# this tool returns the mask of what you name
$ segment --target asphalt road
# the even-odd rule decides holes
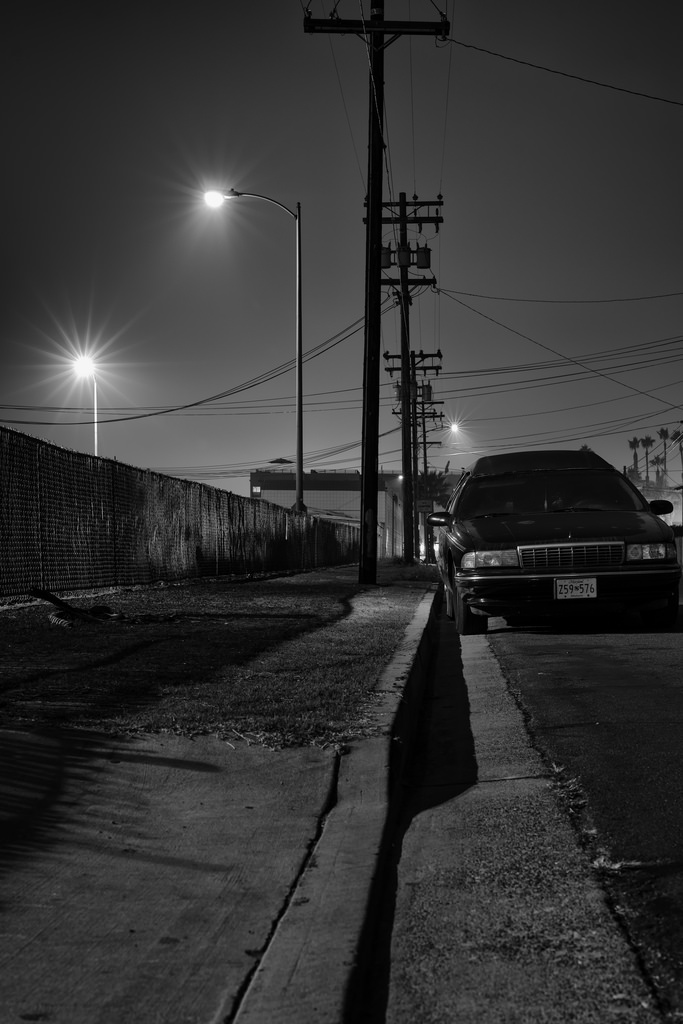
[[[531,739],[547,765],[558,768],[568,814],[573,818],[610,903],[653,984],[663,1010],[674,1020],[683,1018],[683,768],[681,727],[683,723],[683,614],[674,633],[658,633],[644,630],[637,618],[557,629],[509,629],[502,619],[490,622],[489,644],[524,715]]]

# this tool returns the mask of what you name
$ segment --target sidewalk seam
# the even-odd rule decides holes
[[[355,1019],[349,1009],[361,993],[362,980],[370,956],[383,871],[388,858],[400,802],[401,782],[415,734],[422,690],[431,654],[441,600],[441,589],[426,592],[374,691],[380,697],[374,713],[380,734],[353,742],[339,763],[337,802],[321,823],[323,831],[292,888],[301,896],[301,901],[292,896],[275,925],[270,942],[252,973],[238,1006],[229,1017],[216,1017],[210,1024],[262,1024],[276,1018],[284,1024],[336,1024]]]
[[[311,838],[301,863],[279,910],[274,918],[269,932],[259,954],[235,995],[230,1011],[226,1014],[222,1006],[210,1024],[232,1024],[236,1019],[253,983],[254,978],[275,939],[279,925],[292,904],[301,881],[314,860],[316,851],[322,838],[326,822],[338,801],[338,781],[342,754],[336,750],[333,760],[330,782],[327,796],[317,821],[315,833]]]

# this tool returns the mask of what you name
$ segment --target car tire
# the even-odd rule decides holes
[[[455,604],[453,592],[450,582],[444,585],[445,597],[445,607],[446,615],[449,620],[453,621],[455,617]]]
[[[470,609],[456,590],[453,600],[454,602],[454,615],[457,632],[461,635],[478,635],[486,633],[488,625],[488,616],[474,615]]]
[[[641,618],[644,624],[651,628],[661,630],[669,630],[674,629],[677,623],[679,604],[677,592],[669,598],[665,609],[651,610],[645,610],[641,611]]]
[[[443,576],[443,581],[445,596],[445,607],[446,615],[449,620],[453,621],[455,617],[455,598],[454,600],[455,587],[453,575],[453,567],[449,558],[447,566],[447,577]]]

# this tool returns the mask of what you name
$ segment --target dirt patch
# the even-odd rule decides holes
[[[6,728],[79,728],[119,734],[170,731],[183,735],[214,734],[226,739],[239,735],[276,745],[340,743],[370,728],[366,713],[377,678],[393,653],[425,592],[436,584],[435,569],[386,565],[375,588],[358,585],[355,567],[247,582],[222,578],[162,586],[128,588],[95,595],[60,596],[82,610],[105,604],[120,617],[97,621],[77,620],[64,626],[49,618],[57,609],[44,601],[0,612],[0,726]]]

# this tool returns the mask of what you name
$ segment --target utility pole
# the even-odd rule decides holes
[[[401,282],[400,298],[401,314],[401,428],[402,450],[403,500],[404,532],[404,563],[411,564],[415,557],[414,534],[414,513],[415,503],[414,478],[411,455],[412,442],[411,431],[411,403],[410,347],[409,326],[409,306],[411,302],[407,280],[407,268],[402,267],[400,272]]]
[[[410,405],[412,452],[412,468],[415,485],[414,492],[414,541],[415,551],[419,554],[419,515],[418,504],[420,496],[418,461],[418,431],[417,408],[418,391],[416,370],[415,365],[416,353],[410,352],[410,392],[411,400]]]
[[[413,451],[415,480],[419,481],[418,470],[418,451],[419,447],[418,434],[418,393],[417,374],[422,372],[423,380],[419,390],[419,397],[422,408],[424,465],[424,480],[426,485],[427,475],[427,465],[426,416],[425,405],[427,401],[433,405],[431,385],[426,382],[427,373],[438,375],[441,369],[442,354],[440,350],[435,353],[426,353],[421,350],[418,352],[411,352],[411,387],[414,395],[413,408],[413,427],[414,447]],[[416,506],[418,513],[416,517],[416,547],[419,551],[419,518],[421,513],[423,517],[425,540],[425,556],[428,560],[427,543],[427,532],[426,515],[424,509],[420,510],[419,499],[427,500],[427,494],[420,495],[418,486]]]
[[[377,531],[379,428],[379,401],[381,330],[381,287],[382,213],[384,144],[383,129],[384,85],[384,52],[386,47],[404,34],[434,35],[444,39],[450,34],[450,24],[442,14],[440,22],[384,21],[384,0],[372,0],[370,19],[350,20],[338,18],[336,8],[329,19],[313,19],[308,8],[304,18],[304,32],[320,32],[358,35],[365,42],[369,57],[369,117],[367,223],[366,238],[365,313],[361,500],[361,539],[359,583],[377,583]],[[385,33],[390,36],[385,43]]]
[[[414,475],[411,455],[413,444],[412,429],[409,322],[409,313],[408,308],[411,302],[408,285],[402,285],[401,290],[396,292],[396,303],[400,308],[400,327],[401,351],[399,356],[394,356],[385,351],[384,356],[386,361],[398,359],[400,363],[400,382],[396,385],[401,425],[402,451],[403,540],[403,561],[410,565],[414,560]],[[396,369],[395,365],[389,365],[386,369],[392,376]],[[405,276],[402,267],[401,278]]]
[[[411,462],[410,405],[410,375],[406,372],[410,366],[409,307],[411,300],[408,278],[408,262],[404,260],[399,263],[401,307],[401,365],[402,454],[402,464],[404,483],[404,561],[408,564],[413,562],[415,557],[414,538],[414,479]],[[401,192],[399,196],[399,246],[403,253],[408,247],[406,194]]]
[[[431,383],[423,382],[420,393],[421,401],[422,434],[423,452],[423,478],[426,486],[428,479],[428,447],[441,443],[427,440],[427,418],[431,419],[434,425],[438,422],[442,427],[443,421],[443,412],[437,412],[435,406],[444,404],[443,401],[434,401]],[[425,562],[430,565],[434,562],[433,541],[433,532],[427,521],[427,516],[433,509],[433,499],[426,489],[423,497],[431,502],[431,507],[427,508],[427,501],[425,501],[424,508],[425,519],[424,524],[425,552]]]
[[[400,192],[398,202],[387,202],[382,205],[388,215],[382,217],[383,224],[398,225],[398,249],[393,253],[390,244],[382,248],[382,265],[384,270],[398,264],[400,279],[382,278],[382,286],[397,286],[398,301],[401,311],[401,404],[404,535],[404,561],[409,564],[414,560],[417,541],[415,506],[417,481],[417,473],[414,454],[416,446],[415,431],[416,418],[413,394],[414,375],[411,364],[409,326],[410,289],[415,286],[436,285],[435,277],[409,277],[408,270],[412,266],[422,269],[430,268],[430,250],[426,245],[412,249],[408,242],[408,226],[415,226],[420,234],[425,223],[434,225],[437,232],[443,220],[439,212],[443,201],[442,195],[432,201],[419,201],[416,195],[408,204],[405,192]],[[394,368],[388,367],[389,372],[393,374]],[[385,353],[385,359],[394,358]]]
[[[383,136],[384,92],[384,35],[380,27],[384,20],[384,1],[379,0],[373,8],[371,19],[379,29],[371,35],[370,46],[368,194],[368,217],[366,235],[366,270],[362,441],[361,490],[361,538],[359,576],[359,583],[375,583],[377,571],[377,537],[380,373],[382,201],[384,141]]]

